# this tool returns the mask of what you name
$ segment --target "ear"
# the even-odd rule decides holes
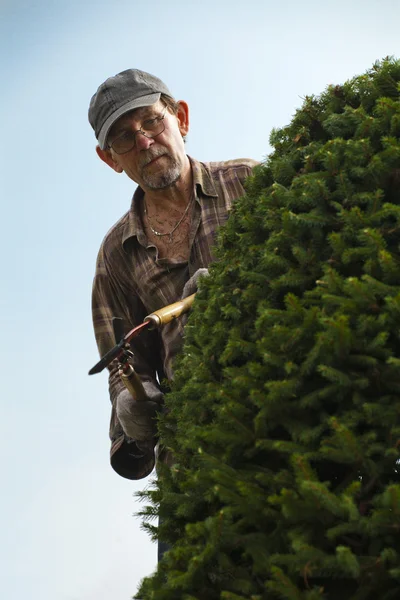
[[[179,129],[181,133],[182,137],[184,137],[188,134],[189,130],[189,109],[188,105],[185,101],[181,100],[177,102],[179,106],[177,116]]]
[[[118,164],[118,162],[114,160],[113,156],[110,150],[108,149],[105,150],[101,149],[99,145],[96,146],[96,150],[98,157],[115,171],[118,173],[122,173],[123,171],[122,167]]]

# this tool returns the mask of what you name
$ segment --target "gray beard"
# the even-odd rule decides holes
[[[143,180],[148,188],[154,190],[158,190],[167,188],[171,186],[180,178],[181,174],[181,170],[178,165],[174,165],[167,170],[162,173],[152,174],[143,174]]]
[[[181,165],[174,159],[170,155],[165,153],[161,149],[158,151],[153,151],[150,156],[147,156],[147,161],[145,164],[157,156],[167,156],[171,164],[164,171],[152,174],[151,172],[147,173],[144,165],[142,169],[142,177],[143,181],[148,188],[154,190],[158,190],[167,188],[173,185],[177,181],[178,181],[181,175]]]

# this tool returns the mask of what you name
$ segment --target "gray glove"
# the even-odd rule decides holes
[[[184,287],[182,292],[181,299],[183,299],[191,295],[197,291],[199,283],[199,279],[203,277],[208,276],[209,273],[207,268],[199,268],[194,274],[186,283]]]
[[[161,403],[163,396],[159,390],[154,390],[152,395],[144,385],[150,400],[140,401],[135,400],[127,389],[123,389],[118,395],[116,401],[116,413],[123,430],[127,436],[138,442],[152,442],[157,433],[157,425],[156,418],[162,407]]]

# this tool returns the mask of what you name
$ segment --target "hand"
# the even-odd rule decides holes
[[[207,268],[199,268],[194,274],[186,283],[184,287],[182,292],[181,299],[183,299],[191,295],[197,291],[199,282],[199,279],[203,277],[208,276],[209,273]]]
[[[157,425],[156,418],[158,413],[162,408],[161,404],[152,400],[139,401],[135,400],[127,389],[121,391],[117,397],[116,404],[116,414],[126,435],[136,441],[141,442],[152,442],[157,433]]]
[[[199,280],[202,277],[208,276],[209,273],[207,268],[199,268],[194,274],[186,283],[183,289],[182,295],[181,296],[181,300],[191,295],[196,292],[197,292]],[[185,327],[187,323],[188,319],[188,313],[182,315],[181,320],[183,327]]]

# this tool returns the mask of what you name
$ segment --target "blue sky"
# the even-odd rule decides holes
[[[156,548],[140,529],[134,492],[149,484],[149,479],[133,483],[118,477],[108,465],[108,430],[109,408],[106,374],[88,378],[87,371],[98,359],[91,326],[90,293],[97,250],[106,231],[128,209],[134,186],[125,175],[119,176],[96,158],[94,135],[86,119],[89,100],[99,84],[110,75],[134,66],[162,78],[178,99],[186,99],[191,109],[191,128],[187,143],[188,153],[203,161],[245,157],[261,160],[269,153],[268,139],[271,128],[286,125],[306,94],[319,93],[330,83],[339,83],[370,68],[374,61],[388,55],[400,56],[398,29],[400,6],[397,0],[338,0],[326,4],[320,1],[205,0],[191,3],[180,0],[144,2],[117,0],[107,2],[2,0],[0,39],[2,84],[0,115],[2,137],[0,187],[2,207],[1,265],[2,279],[1,310],[2,344],[1,445],[2,487],[0,513],[3,544],[0,553],[0,571],[3,597],[9,600],[129,600],[141,579],[155,568]]]

